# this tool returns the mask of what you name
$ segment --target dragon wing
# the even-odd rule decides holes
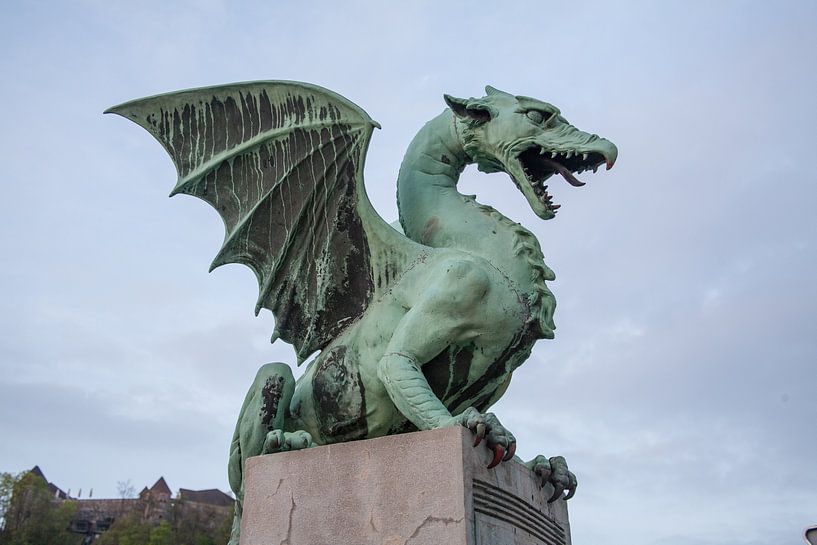
[[[388,225],[371,206],[363,184],[363,164],[375,123],[360,107],[331,91],[309,84],[281,81],[265,81],[233,84],[175,92],[131,101],[106,110],[134,121],[153,135],[166,148],[178,171],[178,181],[170,196],[182,193],[202,198],[217,210],[226,225],[225,240],[210,269],[229,263],[242,263],[253,270],[260,285],[255,314],[263,307],[272,311],[277,321],[273,341],[279,336],[295,346],[299,364],[315,351],[323,348],[364,311],[375,294],[388,286],[423,249]]]

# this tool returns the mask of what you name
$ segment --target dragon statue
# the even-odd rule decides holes
[[[610,141],[574,128],[552,104],[487,87],[485,97],[465,99],[444,95],[448,107],[419,131],[408,148],[397,178],[399,225],[389,225],[378,215],[367,197],[363,180],[365,155],[376,123],[361,108],[337,94],[314,85],[283,81],[261,81],[187,90],[135,100],[109,109],[147,129],[162,145],[175,163],[179,177],[171,195],[182,193],[199,197],[217,209],[226,226],[225,240],[210,269],[228,263],[242,263],[254,271],[260,287],[255,310],[270,309],[276,320],[273,342],[280,337],[294,346],[299,365],[318,350],[297,383],[288,364],[274,362],[261,367],[243,403],[231,447],[227,473],[238,503],[232,543],[237,544],[242,501],[244,461],[250,456],[418,430],[465,425],[494,453],[490,467],[514,457],[516,439],[487,409],[505,393],[513,372],[527,359],[536,340],[553,338],[555,300],[545,282],[554,279],[534,234],[495,210],[456,190],[459,176],[467,165],[475,162],[481,172],[506,172],[539,218],[552,219],[558,212],[545,181],[556,173],[573,186],[583,185],[574,174],[616,162],[617,149]],[[538,456],[526,464],[542,483],[553,485],[552,500],[572,497],[577,484],[563,457]]]

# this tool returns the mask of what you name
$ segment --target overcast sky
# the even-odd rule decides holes
[[[817,2],[218,2],[4,2],[0,8],[2,134],[0,233],[0,471],[19,471],[37,464],[61,488],[112,498],[118,481],[130,479],[138,489],[164,475],[171,487],[227,489],[226,458],[235,418],[257,367],[266,361],[295,361],[289,344],[269,345],[272,315],[252,316],[258,287],[250,270],[234,264],[206,273],[224,235],[220,218],[203,202],[182,196],[167,200],[176,173],[164,150],[142,129],[102,110],[126,100],[191,87],[257,79],[291,79],[319,84],[352,99],[383,125],[371,145],[365,180],[374,204],[389,222],[396,218],[394,181],[403,152],[419,126],[443,109],[442,93],[480,97],[485,84],[552,102],[578,127],[607,137],[619,145],[619,162],[612,171],[586,177],[582,190],[552,181],[551,188],[562,209],[555,221],[539,221],[505,175],[466,171],[460,186],[535,232],[558,279],[550,285],[559,303],[556,340],[540,342],[494,412],[517,435],[521,457],[564,454],[580,482],[570,506],[574,543],[620,545],[773,545],[801,543],[802,529],[817,522],[817,177],[814,172],[817,82]]]

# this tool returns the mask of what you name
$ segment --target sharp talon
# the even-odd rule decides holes
[[[485,435],[485,431],[486,429],[484,424],[480,423],[481,424],[477,424],[475,432],[476,436],[473,447],[475,447],[479,445]]]
[[[488,469],[492,469],[500,463],[504,454],[504,448],[500,445],[496,445],[494,448],[494,456],[492,461],[487,467]]]
[[[516,448],[516,443],[512,442],[509,447],[504,457],[503,456],[503,461],[507,461],[511,460],[514,456]]]
[[[564,490],[563,486],[556,484],[558,485],[554,485],[555,489],[554,488],[554,492],[552,495],[549,499],[547,503],[551,503],[557,500],[562,494]]]
[[[573,497],[576,491],[577,487],[577,480],[574,474],[569,472],[569,483],[567,489],[568,492],[563,499],[568,500]]]
[[[275,439],[270,440],[266,441],[263,447],[262,454],[270,454],[280,449],[281,446],[276,437]]]

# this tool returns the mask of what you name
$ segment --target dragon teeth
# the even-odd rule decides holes
[[[586,152],[585,151],[582,155],[583,160],[585,160],[585,162],[588,158],[588,153]]]

